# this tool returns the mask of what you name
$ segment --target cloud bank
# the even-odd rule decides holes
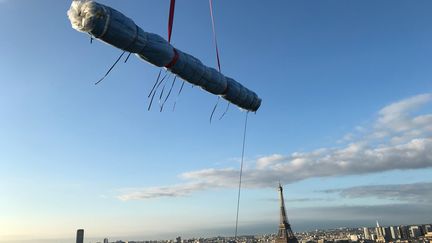
[[[387,199],[415,203],[428,204],[432,203],[432,182],[426,183],[401,184],[393,185],[381,185],[363,186],[340,189],[330,190],[323,191],[329,193],[337,193],[343,197],[350,198],[364,198],[366,197],[382,199]]]
[[[279,181],[285,184],[292,183],[311,178],[366,174],[394,170],[401,170],[427,168],[432,167],[432,114],[415,114],[419,109],[432,102],[432,94],[421,94],[386,106],[378,111],[377,117],[369,128],[358,127],[346,137],[351,142],[341,147],[321,148],[314,151],[300,153],[296,152],[290,155],[275,154],[257,159],[253,167],[245,169],[243,176],[243,185],[247,188],[260,188],[273,187]],[[182,173],[179,177],[186,183],[169,186],[136,189],[127,191],[118,197],[122,200],[130,200],[186,196],[194,192],[215,188],[235,188],[238,184],[238,168],[225,168],[221,169],[209,168],[201,170]],[[359,188],[348,191],[340,191],[341,195],[354,196],[354,191],[360,192]],[[372,189],[379,190],[379,188],[368,188],[370,192]]]

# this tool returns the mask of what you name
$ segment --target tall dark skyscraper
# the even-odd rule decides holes
[[[288,219],[286,213],[284,200],[283,193],[283,189],[280,183],[279,184],[280,204],[280,221],[278,234],[275,243],[298,243],[298,241],[294,235],[291,228],[289,222],[288,224]]]
[[[83,229],[79,229],[77,230],[76,243],[83,243],[84,239],[84,231]]]

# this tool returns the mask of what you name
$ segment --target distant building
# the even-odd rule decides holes
[[[399,228],[400,230],[401,239],[404,240],[408,240],[410,237],[409,230],[408,226],[401,225]]]
[[[421,232],[418,226],[412,226],[409,228],[411,237],[416,238],[417,238],[421,236]]]
[[[180,236],[179,235],[176,239],[176,243],[181,243],[182,241]]]
[[[286,213],[284,200],[283,193],[283,189],[280,183],[279,184],[280,203],[280,219],[279,230],[275,240],[275,243],[298,243],[297,239],[294,235],[291,228],[289,222],[288,224],[288,219]]]
[[[368,228],[367,227],[363,227],[364,239],[369,240],[371,240],[372,239]]]
[[[392,239],[396,240],[400,238],[399,233],[398,227],[392,226],[390,228],[390,232]]]
[[[429,232],[425,234],[425,239],[428,240],[430,241],[428,242],[432,242],[432,232]]]
[[[77,230],[76,243],[83,243],[84,241],[84,231],[83,229],[79,229]]]
[[[386,242],[388,242],[392,240],[393,239],[391,235],[391,231],[389,227],[383,227],[384,239],[385,237]]]
[[[387,241],[385,240],[383,231],[382,226],[381,228],[378,221],[376,221],[376,236],[377,234],[376,242],[379,242],[382,243]]]
[[[432,232],[432,226],[430,225],[424,225],[425,230],[425,234],[431,232]]]
[[[109,243],[108,239],[106,237],[103,241],[103,243]]]

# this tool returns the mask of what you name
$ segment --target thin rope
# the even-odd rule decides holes
[[[107,77],[112,70],[120,60],[125,53],[127,51],[123,51],[116,61],[114,63],[109,69],[104,76],[95,83],[95,85],[97,85]]]
[[[176,81],[177,76],[175,75],[173,80],[169,91],[168,94],[165,99],[163,103],[163,105],[165,104],[170,96]]]
[[[178,93],[178,97],[180,95],[183,89],[185,82],[184,80],[183,82],[180,89]]]
[[[176,104],[183,89],[185,82],[186,81],[183,81],[181,86],[179,90],[175,101],[173,107],[172,111],[175,111],[176,105]]]
[[[148,110],[149,112],[152,106],[152,104],[156,93],[155,91],[151,97],[151,98],[148,108]]]
[[[153,101],[154,98],[156,93],[157,93],[159,87],[165,79],[166,78],[168,74],[166,70],[164,77],[159,81],[159,82],[156,86],[151,97],[151,100],[149,105],[148,110],[150,110],[152,105]],[[169,78],[171,76],[168,76],[168,80]],[[164,82],[164,86],[165,88],[165,84]],[[151,95],[151,94],[152,93],[148,94]],[[170,73],[169,75],[171,75]]]
[[[162,99],[164,92],[166,84],[166,82],[165,82],[160,93],[159,100],[160,112],[162,112],[163,107],[161,102],[162,100]]]
[[[177,76],[174,76],[174,78],[169,91],[167,95],[162,104],[161,109],[162,110],[164,106],[171,94],[173,88],[175,84]]]
[[[160,93],[159,100],[160,112],[162,112],[163,106],[162,108],[162,103],[161,103],[164,92],[166,85],[167,81],[166,81],[164,82],[163,83],[163,85],[162,89]],[[169,78],[165,79],[165,77],[160,81],[162,82],[162,81],[167,80],[171,77],[171,72],[170,74],[169,72],[168,77]],[[157,90],[156,89],[154,93],[156,93]],[[155,88],[158,89],[158,87]]]
[[[230,104],[228,101],[226,108],[224,112],[220,117],[219,120],[220,120],[225,116],[229,109],[230,105]]]
[[[235,242],[237,242],[238,225],[239,211],[240,201],[240,197],[242,181],[242,177],[244,160],[245,145],[247,128],[248,118],[248,116],[249,112],[247,112],[245,116],[244,130],[243,135],[242,151],[241,160],[240,172],[239,179],[239,185],[238,190],[237,207],[236,220],[235,231]]]
[[[217,38],[216,32],[215,23],[213,12],[213,1],[211,0],[209,0],[209,7],[212,26],[213,35],[215,47],[217,63],[219,72],[221,72],[221,69],[220,60],[218,47]]]
[[[157,83],[158,84],[160,76],[161,76],[162,69],[160,69],[156,80],[148,96],[149,99],[150,97],[151,96],[153,92],[156,87]]]
[[[164,81],[168,74],[167,75],[167,71],[166,71],[164,76],[156,86],[151,97],[151,100],[149,105],[148,110],[150,110],[153,102],[153,100],[157,92],[159,87],[163,81]],[[151,95],[151,94],[152,93],[148,94]]]
[[[214,106],[209,120],[211,125],[212,122],[212,119],[214,115],[216,109],[218,105],[220,100],[220,96],[219,95],[216,103],[215,106]]]
[[[132,53],[133,52],[130,52],[124,62],[124,63],[128,63],[127,62],[129,59]]]

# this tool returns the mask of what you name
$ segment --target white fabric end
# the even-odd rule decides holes
[[[95,2],[87,0],[73,0],[70,8],[67,13],[70,21],[73,28],[81,32],[91,32],[94,26],[92,21],[94,17],[98,17],[99,15],[104,13],[103,9],[98,8]]]

